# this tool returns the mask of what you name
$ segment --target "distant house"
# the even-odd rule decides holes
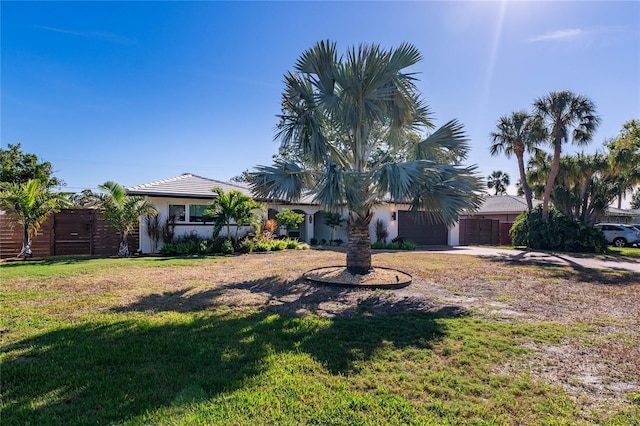
[[[598,222],[605,222],[627,224],[636,223],[640,223],[640,209],[620,209],[613,207],[608,207],[604,214],[598,218]]]
[[[460,215],[459,230],[459,245],[466,245],[481,244],[492,245],[511,245],[511,240],[509,234],[509,230],[518,216],[527,209],[526,198],[509,195],[499,195],[497,196],[487,196],[482,206],[476,211]],[[533,199],[533,205],[534,207],[542,203],[542,201]]]

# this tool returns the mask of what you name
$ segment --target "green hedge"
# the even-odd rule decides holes
[[[524,246],[534,249],[542,249],[572,252],[595,253],[607,253],[607,240],[601,231],[585,224],[554,209],[549,209],[549,216],[546,221],[542,219],[542,206],[538,206],[531,211],[526,211],[519,215],[509,232],[514,246]]]
[[[404,240],[402,241],[394,241],[388,244],[382,241],[373,243],[371,246],[372,249],[400,250],[415,250],[416,244],[410,241]]]
[[[297,240],[288,238],[282,239],[245,239],[235,246],[232,241],[225,238],[208,239],[200,237],[196,234],[190,234],[177,238],[174,242],[165,244],[160,250],[160,254],[167,256],[178,255],[199,255],[222,254],[231,254],[237,251],[242,253],[276,251],[291,249],[307,248],[306,244],[301,243]]]

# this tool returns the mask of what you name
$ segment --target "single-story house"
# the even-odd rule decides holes
[[[623,224],[640,223],[640,209],[621,209],[613,207],[608,207],[605,213],[602,217],[598,219],[598,222],[620,223]]]
[[[378,218],[384,223],[389,234],[387,242],[397,237],[401,237],[421,245],[448,245],[452,246],[476,244],[497,245],[507,245],[511,243],[509,230],[519,214],[527,209],[525,198],[509,195],[486,196],[484,204],[476,211],[461,214],[459,222],[449,228],[443,224],[429,224],[410,213],[408,205],[390,203],[376,207],[370,230],[372,242],[376,240],[375,223]],[[174,237],[195,233],[203,237],[212,237],[213,225],[204,221],[203,216],[215,196],[211,188],[220,187],[225,191],[236,190],[252,196],[249,187],[240,183],[224,182],[187,173],[180,176],[134,186],[127,189],[128,194],[144,196],[158,209],[160,221],[165,221],[171,216],[175,217]],[[265,205],[264,219],[273,219],[278,212],[285,208],[303,214],[305,219],[298,229],[290,231],[289,235],[306,242],[340,240],[346,243],[348,238],[346,225],[336,228],[333,233],[330,227],[324,223],[325,211],[309,197],[304,197],[294,204],[281,200],[257,200]],[[140,252],[151,253],[162,247],[162,241],[155,248],[147,231],[147,223],[143,220],[140,225]],[[609,212],[617,213],[617,218],[624,218],[626,222],[640,222],[640,215],[628,210],[620,212],[610,207]],[[241,235],[252,230],[248,227],[240,231]],[[534,206],[541,204],[540,200],[533,199]]]
[[[180,176],[139,185],[127,188],[127,194],[145,196],[158,210],[161,223],[171,216],[175,218],[174,236],[177,237],[194,233],[204,237],[211,237],[213,230],[212,224],[203,221],[203,214],[217,195],[210,190],[215,187],[220,187],[226,192],[230,190],[238,190],[248,195],[252,195],[248,187],[240,183],[224,182],[187,173]],[[385,224],[389,235],[386,242],[397,237],[402,237],[421,245],[458,245],[458,227],[449,229],[443,224],[427,224],[415,218],[408,210],[408,205],[386,204],[376,208],[374,220],[371,225],[371,239],[375,241],[375,223],[378,218]],[[266,205],[265,218],[274,218],[275,214],[285,208],[304,214],[306,218],[298,230],[289,233],[297,238],[308,243],[313,239],[327,242],[331,239],[332,229],[324,223],[325,213],[320,206],[313,202],[310,197],[304,197],[296,203],[274,200],[256,200]],[[144,219],[140,225],[140,252],[150,253],[162,247],[161,240],[155,249],[147,230],[147,224]],[[334,230],[333,240],[347,241],[347,230],[345,225]],[[241,234],[251,230],[247,227]]]

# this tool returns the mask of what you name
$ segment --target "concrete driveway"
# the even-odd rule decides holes
[[[422,246],[417,250],[451,254],[472,255],[477,256],[499,258],[508,261],[519,261],[537,263],[553,264],[563,266],[569,266],[583,268],[628,271],[636,272],[640,273],[640,262],[620,260],[614,257],[597,257],[590,255],[571,254],[552,252],[528,250],[495,248],[482,246]]]

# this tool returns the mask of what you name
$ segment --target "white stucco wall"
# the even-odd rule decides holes
[[[451,246],[458,246],[460,245],[459,241],[460,229],[460,225],[458,220],[448,231],[448,244]]]
[[[175,237],[183,236],[194,233],[204,238],[211,238],[213,231],[212,224],[189,223],[188,213],[190,204],[207,205],[211,203],[211,199],[190,199],[166,197],[149,197],[149,201],[158,209],[161,225],[165,222],[168,215],[170,204],[186,205],[187,222],[178,222],[175,228]],[[290,205],[268,204],[265,209],[265,217],[268,207],[279,211],[286,208],[303,212],[305,216],[304,227],[302,236],[305,242],[309,243],[312,238],[330,240],[331,229],[322,222],[322,210],[319,206],[301,205]],[[389,204],[375,207],[374,216],[370,226],[370,235],[372,244],[376,240],[375,223],[379,218],[386,225],[389,235],[386,242],[389,242],[398,236],[398,210],[407,210],[408,206],[402,205]],[[140,225],[140,250],[144,253],[152,253],[152,243],[147,231],[147,225],[143,219]],[[457,223],[449,230],[448,237],[449,245],[459,245],[459,224]],[[348,238],[347,221],[343,225],[335,230],[333,239],[342,239],[346,245]],[[240,232],[240,236],[252,231],[252,227],[244,227]],[[163,246],[161,238],[158,244],[158,250]],[[221,235],[226,235],[226,228],[222,228]],[[232,224],[231,233],[235,234],[235,228]],[[344,217],[347,219],[347,215],[345,210]],[[395,219],[392,217],[395,212]]]
[[[212,199],[193,199],[162,197],[148,197],[148,199],[156,208],[159,214],[160,224],[164,225],[169,213],[169,205],[185,205],[186,215],[186,222],[176,222],[174,238],[187,235],[194,233],[203,238],[211,238],[213,234],[213,225],[210,223],[204,223],[197,222],[193,223],[189,222],[189,205],[211,205]],[[143,219],[140,224],[140,245],[139,249],[143,253],[152,253],[152,242],[147,230],[147,222]],[[254,230],[250,227],[244,227],[239,230],[239,235],[243,235]],[[162,236],[158,243],[158,251],[163,245]],[[219,235],[226,236],[226,227],[224,227]],[[231,230],[232,235],[235,235],[235,227],[232,223]]]

